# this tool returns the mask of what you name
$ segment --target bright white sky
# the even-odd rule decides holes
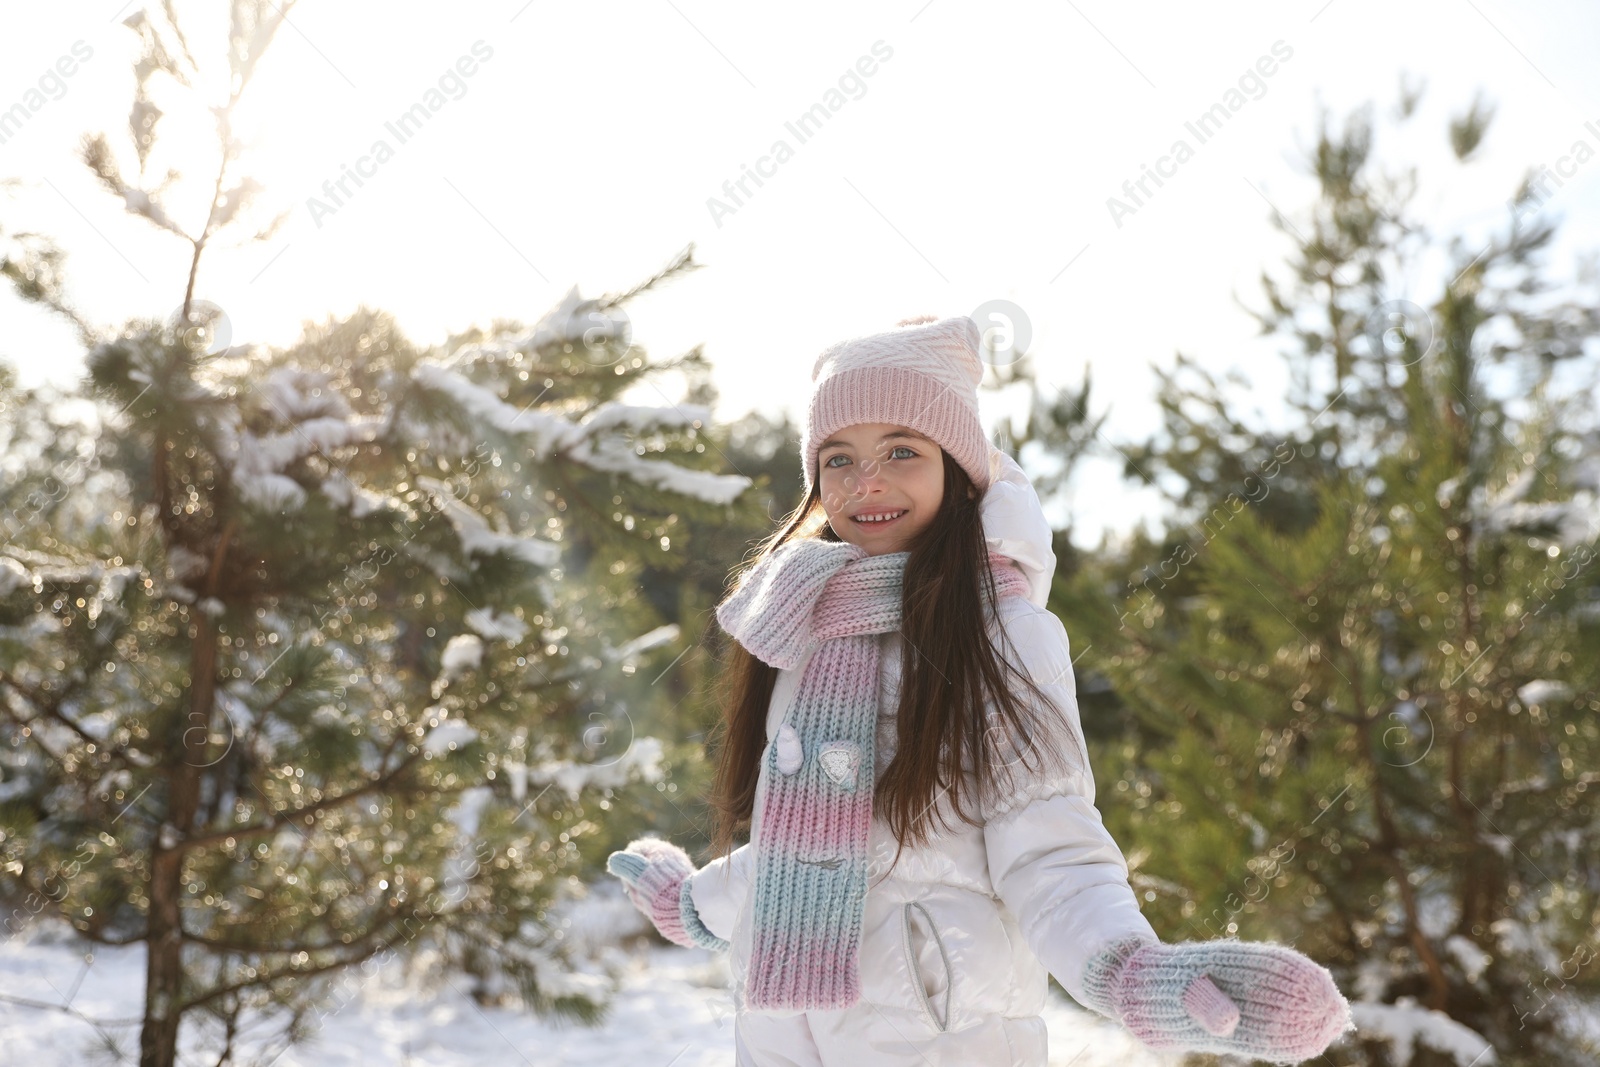
[[[1380,157],[1421,167],[1423,218],[1476,239],[1505,225],[1508,199],[1527,170],[1555,163],[1581,140],[1600,150],[1600,6],[1574,1],[1369,2],[980,4],[943,0],[774,7],[681,0],[572,4],[519,0],[444,5],[301,0],[269,53],[240,120],[252,147],[243,170],[264,183],[263,216],[293,209],[273,241],[210,251],[196,293],[227,309],[235,341],[292,342],[304,321],[347,314],[362,303],[391,311],[419,343],[501,316],[533,322],[575,283],[585,297],[632,286],[692,241],[703,269],[631,306],[634,339],[662,358],[704,342],[722,393],[719,420],[756,408],[800,416],[814,355],[829,344],[918,313],[971,314],[988,300],[1011,300],[1029,316],[1034,361],[1046,382],[1071,387],[1090,363],[1108,440],[1051,517],[1072,517],[1083,546],[1158,514],[1155,494],[1128,490],[1113,446],[1155,428],[1151,364],[1168,365],[1180,349],[1218,372],[1237,365],[1256,380],[1251,402],[1271,421],[1284,383],[1281,361],[1234,300],[1260,305],[1259,270],[1280,264],[1286,247],[1269,223],[1273,205],[1299,220],[1315,192],[1299,161],[1325,103],[1337,121],[1369,99],[1377,104]],[[187,247],[122,211],[73,156],[79,135],[104,129],[136,174],[125,125],[138,39],[119,23],[140,4],[0,4],[0,112],[19,102],[78,40],[94,54],[0,149],[0,175],[23,183],[0,197],[0,229],[47,232],[68,250],[73,294],[98,322],[168,314],[182,303]],[[71,332],[6,292],[0,294],[0,358],[20,366],[25,381],[71,381],[83,364]],[[1586,161],[1544,207],[1567,220],[1552,267],[1570,276],[1578,253],[1600,244],[1600,157]],[[1280,40],[1292,53],[1218,135],[1201,145],[1185,129]],[[480,42],[492,55],[406,144],[385,129]],[[807,143],[785,130],[879,42],[893,53]],[[1444,124],[1481,90],[1499,109],[1486,150],[1464,171],[1450,164]],[[1118,227],[1105,203],[1184,136],[1196,153]],[[341,208],[318,219],[307,202],[384,137],[396,151]],[[782,138],[794,153],[720,226],[706,204]],[[204,128],[172,113],[154,176],[172,167],[210,175]],[[220,58],[222,0],[179,2],[202,62]],[[1419,115],[1398,135],[1389,118],[1401,74],[1428,82]],[[1437,280],[1420,275],[1408,297],[1431,298]],[[174,214],[198,228],[198,208],[173,199]],[[190,205],[209,195],[209,177],[192,184]],[[1007,401],[985,396],[990,424]]]

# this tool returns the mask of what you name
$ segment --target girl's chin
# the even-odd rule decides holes
[[[852,543],[864,548],[871,554],[883,554],[901,550],[907,540],[906,536],[898,532],[892,535],[886,533],[882,535],[874,536],[870,533],[864,536],[860,532],[852,531],[852,536],[846,539]]]

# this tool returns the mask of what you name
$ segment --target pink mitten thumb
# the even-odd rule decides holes
[[[1189,984],[1182,997],[1182,1005],[1189,1015],[1208,1032],[1219,1037],[1226,1037],[1232,1034],[1240,1021],[1239,1007],[1213,983],[1209,976],[1202,975]]]

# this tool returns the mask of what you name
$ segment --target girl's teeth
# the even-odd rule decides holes
[[[893,514],[871,517],[865,517],[859,518],[855,521],[870,523],[887,521],[900,516],[904,512],[893,513]]]

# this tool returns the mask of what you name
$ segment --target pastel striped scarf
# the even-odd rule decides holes
[[[751,567],[736,591],[715,610],[721,626],[753,655],[779,669],[794,668],[815,645],[779,735],[767,749],[762,775],[766,783],[755,862],[751,957],[745,983],[746,1005],[755,1010],[820,1010],[850,1007],[860,996],[858,956],[864,910],[875,773],[874,740],[878,714],[879,635],[896,630],[901,622],[902,582],[908,551],[870,556],[862,546],[802,537],[785,543]],[[1028,594],[1028,579],[1004,556],[991,552],[988,557],[999,597]]]

